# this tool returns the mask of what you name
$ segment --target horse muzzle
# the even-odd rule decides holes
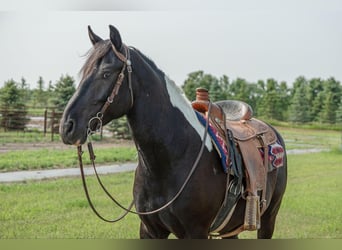
[[[76,121],[75,120],[71,118],[66,118],[68,119],[62,119],[60,125],[60,133],[63,143],[65,144],[78,146],[84,143],[85,143],[87,137],[86,128],[86,127],[83,129],[79,128],[82,126],[76,126],[78,125]]]

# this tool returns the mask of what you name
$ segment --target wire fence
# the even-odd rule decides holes
[[[63,112],[59,111],[54,107],[28,107],[16,109],[5,107],[0,107],[0,143],[13,142],[24,141],[22,142],[31,141],[53,141],[59,138],[59,126],[60,121]]]

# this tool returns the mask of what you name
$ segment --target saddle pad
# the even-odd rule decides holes
[[[269,153],[269,157],[268,155],[269,162],[268,171],[271,171],[278,168],[283,167],[284,163],[284,159],[285,151],[283,147],[279,142],[280,141],[276,141],[274,144],[268,145]],[[259,148],[259,151],[262,158],[264,161],[264,152],[263,148]]]
[[[226,173],[228,173],[228,166],[229,166],[227,154],[228,156],[228,153],[227,146],[224,139],[220,136],[218,132],[213,125],[209,122],[208,131],[208,133],[214,145],[216,150],[220,157],[223,170]],[[197,116],[197,117],[201,124],[205,127],[207,122],[207,118],[206,118],[200,113],[196,111],[195,112]]]

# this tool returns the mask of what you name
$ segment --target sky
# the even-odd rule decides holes
[[[19,82],[23,76],[32,88],[36,88],[39,76],[43,77],[46,87],[50,80],[54,85],[61,75],[69,74],[74,77],[77,85],[80,79],[78,73],[85,60],[84,56],[91,47],[87,31],[87,25],[91,25],[95,33],[106,40],[109,36],[109,23],[118,28],[124,43],[136,47],[155,62],[165,73],[179,85],[183,84],[189,73],[200,70],[218,77],[225,74],[232,80],[240,77],[252,82],[273,78],[279,81],[286,81],[290,86],[297,76],[329,78],[333,77],[342,82],[342,0],[261,0],[257,1],[249,0],[234,1],[226,0],[176,0],[170,1],[162,0],[118,1],[100,0],[96,1],[42,0],[22,1],[16,0],[6,1],[0,0],[0,88],[9,78]]]

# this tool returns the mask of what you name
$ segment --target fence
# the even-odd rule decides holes
[[[59,123],[63,113],[54,107],[28,107],[24,109],[9,109],[5,107],[3,108],[0,107],[0,143],[23,141],[46,141],[48,136],[50,135],[49,141],[55,141],[59,132]],[[112,137],[116,139],[131,139],[131,135],[126,118],[123,117],[112,122],[105,126],[105,128],[101,128],[100,134],[92,139],[101,140],[105,137],[107,138]]]
[[[51,108],[51,112],[47,107],[44,112],[44,136],[46,136],[49,126],[48,121],[50,121],[50,127],[51,137],[51,141],[55,140],[54,139],[54,134],[59,134],[59,126],[60,120],[62,116],[63,112],[57,111],[56,112],[55,108]]]
[[[24,109],[13,109],[2,107],[0,110],[0,130],[5,133],[9,133],[15,131],[19,134],[19,132],[24,132],[24,135],[31,133],[41,133],[45,137],[50,133],[52,142],[54,139],[55,135],[59,133],[59,123],[62,116],[62,112],[57,110],[55,107],[28,107]]]

